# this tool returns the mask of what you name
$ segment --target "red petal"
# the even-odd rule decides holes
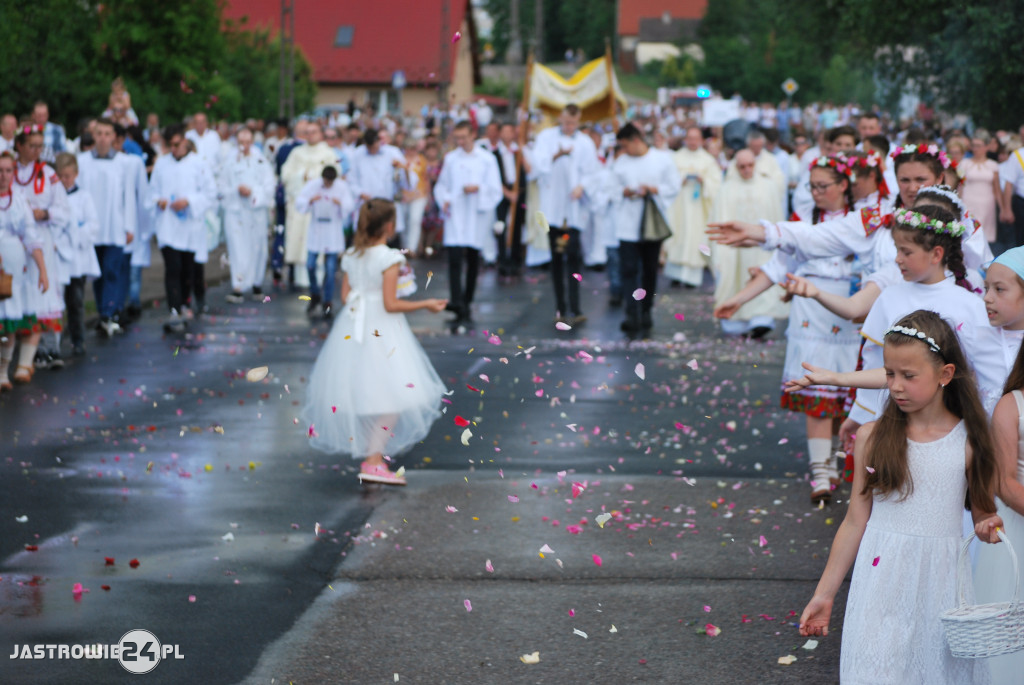
[[[140,564],[141,563],[137,559],[133,559],[129,561],[129,566],[133,568],[137,568]]]
[[[101,589],[108,591],[111,589],[109,585],[101,585]]]
[[[454,419],[454,424],[460,427],[465,427],[470,425],[470,421],[458,415],[456,415]]]
[[[106,566],[113,566],[115,562],[115,558],[111,557],[104,557]]]

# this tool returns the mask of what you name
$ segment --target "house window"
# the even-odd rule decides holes
[[[334,43],[334,47],[339,48],[348,48],[352,46],[352,43],[354,31],[354,26],[350,25],[343,25],[338,27]]]

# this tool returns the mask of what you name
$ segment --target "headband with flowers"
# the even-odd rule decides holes
[[[856,174],[857,170],[875,169],[881,169],[882,163],[882,156],[877,152],[873,150],[859,152],[849,157],[848,161],[854,172],[851,180],[856,181]],[[879,195],[884,198],[890,196],[890,191],[885,180],[884,175],[880,174],[881,176],[878,187]]]
[[[925,333],[914,328],[906,327],[898,325],[894,325],[885,333],[883,337],[887,337],[891,334],[895,333],[921,340],[927,344],[932,351],[938,354],[941,350],[934,339]]]
[[[943,185],[935,185],[921,188],[918,192],[917,198],[920,198],[921,194],[930,195],[935,195],[943,197],[950,201],[952,205],[956,208],[962,218],[967,210],[961,199],[949,186]]]
[[[966,233],[967,229],[965,225],[958,221],[945,222],[927,217],[922,214],[906,208],[897,208],[894,213],[895,222],[921,230],[927,230],[942,234],[947,234],[953,237],[961,237]]]
[[[810,171],[816,168],[828,168],[836,171],[849,179],[853,174],[854,171],[848,158],[845,155],[839,154],[827,156],[821,156],[812,161],[809,167]]]
[[[22,127],[22,132],[27,135],[44,132],[43,127],[35,124],[27,124]]]
[[[956,168],[956,162],[948,158],[945,152],[939,148],[937,144],[924,144],[896,146],[889,155],[895,160],[899,155],[919,154],[932,156],[938,159],[944,169]]]

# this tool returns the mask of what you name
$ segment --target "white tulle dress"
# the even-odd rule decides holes
[[[976,560],[975,583],[976,600],[980,603],[1008,602],[1013,597],[1013,571],[1010,556],[1002,545],[978,545]],[[1024,682],[1024,651],[987,659],[991,669],[993,683],[1015,683]],[[1004,532],[1018,556],[1019,561],[1024,560],[1024,517],[997,499],[997,511],[1004,523]],[[1018,409],[1018,466],[1017,477],[1020,482],[1024,482],[1024,394],[1016,389],[1013,393]]]
[[[396,264],[403,265],[406,259],[397,251],[380,244],[367,249],[360,255],[349,249],[342,258],[342,271],[347,274],[351,290],[314,365],[302,417],[310,429],[312,446],[325,452],[350,454],[358,460],[374,454],[397,455],[424,439],[440,414],[441,398],[447,391],[402,313],[389,313],[383,308],[383,271]]]
[[[843,685],[935,685],[989,683],[986,662],[952,657],[940,621],[940,613],[957,605],[957,565],[962,529],[962,513],[967,487],[965,471],[966,429],[962,421],[945,436],[929,443],[908,442],[907,454],[914,491],[901,501],[897,493],[885,498],[874,496],[870,517],[857,554],[843,624],[840,664],[840,680]]]

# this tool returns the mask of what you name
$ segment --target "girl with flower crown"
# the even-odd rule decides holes
[[[0,392],[13,389],[9,373],[9,367],[12,361],[17,336],[30,336],[37,333],[38,325],[34,313],[26,310],[26,304],[35,292],[45,293],[49,287],[41,240],[37,228],[37,224],[29,204],[21,194],[11,192],[17,166],[14,156],[8,150],[0,154],[0,269],[12,276],[12,295],[0,301]],[[31,263],[35,265],[36,280],[30,281],[26,268],[28,261],[27,256],[31,256]],[[27,368],[25,377],[30,378],[31,367]]]
[[[995,463],[992,438],[956,332],[938,313],[917,309],[898,319],[880,333],[877,342],[884,355],[886,382],[892,395],[878,421],[864,426],[857,433],[854,483],[848,510],[832,544],[827,564],[812,598],[801,614],[799,631],[803,636],[827,636],[834,599],[852,565],[853,572],[843,620],[839,678],[844,685],[868,683],[972,684],[989,680],[985,661],[953,658],[944,638],[939,614],[957,605],[957,561],[961,539],[961,513],[968,505],[978,537],[987,542],[999,542],[995,531],[1003,525],[993,502]],[[905,236],[897,236],[903,255],[906,249]],[[906,268],[918,268],[912,260],[904,262]],[[925,215],[930,223],[942,220]]]
[[[778,248],[803,260],[826,256],[856,255],[863,261],[868,272],[890,271],[884,277],[889,282],[899,281],[899,277],[890,265],[895,252],[890,232],[886,229],[892,222],[892,206],[883,200],[877,207],[865,207],[859,213],[817,226],[799,222],[760,223],[730,222],[711,224],[708,233],[713,241],[734,246],[761,246],[765,249]],[[908,147],[897,147],[892,152],[899,191],[894,203],[894,208],[914,206],[918,193],[922,188],[940,184],[945,169],[953,163],[938,147],[933,144]],[[980,285],[980,277],[975,276],[981,265],[991,261],[992,255],[982,229],[975,222],[971,222],[972,228],[964,240],[965,267],[970,277]]]
[[[856,366],[860,340],[857,326],[833,314],[812,299],[798,297],[790,310],[785,363],[783,373],[783,384],[805,375],[800,363],[810,358],[823,367],[839,372],[853,371]],[[840,480],[831,456],[834,419],[844,417],[848,392],[837,387],[817,386],[781,396],[781,407],[805,414],[812,489],[811,499],[814,503],[830,500],[832,487]],[[776,284],[783,284],[792,273],[798,273],[824,291],[845,295],[849,294],[856,278],[853,261],[839,257],[825,257],[799,262],[791,255],[776,251],[771,258],[739,293],[721,303],[715,310],[715,317],[728,318],[745,303]],[[815,224],[839,218],[854,210],[851,182],[855,177],[852,165],[843,154],[817,158],[810,166],[810,188],[816,204],[809,219]],[[861,193],[870,188],[862,184]]]
[[[17,369],[13,379],[18,383],[27,383],[31,380],[35,366],[55,368],[64,367],[59,353],[63,314],[65,308],[59,266],[60,262],[56,247],[56,238],[66,230],[70,215],[67,195],[53,168],[40,159],[44,144],[43,128],[31,125],[20,129],[14,141],[18,159],[12,191],[25,199],[30,208],[42,246],[50,286],[45,292],[30,288],[25,304],[26,311],[37,316],[39,329],[22,340]],[[34,264],[29,264],[27,276],[30,282],[38,281],[40,275]],[[43,331],[47,334],[48,341],[43,355],[36,355]]]

